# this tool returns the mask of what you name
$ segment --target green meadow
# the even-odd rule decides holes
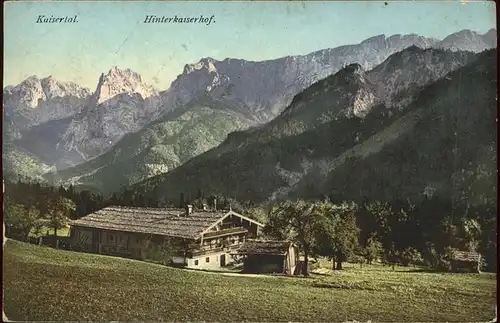
[[[387,267],[380,265],[363,266],[346,264],[344,271],[332,273],[325,270],[326,274],[313,274],[310,278],[265,276],[253,277],[184,270],[144,262],[97,255],[65,251],[8,240],[4,252],[4,309],[9,319],[27,321],[266,321],[357,321],[400,322],[407,321],[458,322],[489,321],[494,317],[496,301],[496,274],[489,273],[471,274],[432,273],[409,267]]]

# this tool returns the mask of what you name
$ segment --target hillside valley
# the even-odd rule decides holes
[[[436,40],[414,35],[396,35],[389,37],[381,35],[366,40],[358,44],[322,50],[305,55],[286,57],[268,61],[254,62],[237,59],[227,59],[220,61],[207,57],[194,64],[187,64],[168,90],[160,94],[156,114],[148,116],[152,127],[158,118],[165,120],[177,109],[184,111],[186,107],[196,105],[198,101],[208,97],[219,103],[224,109],[231,108],[233,116],[238,116],[237,126],[221,127],[227,129],[225,135],[234,131],[265,123],[279,114],[291,101],[294,95],[313,83],[337,71],[350,62],[360,62],[365,68],[370,68],[378,64],[395,52],[414,45],[424,48],[436,44]],[[121,118],[106,117],[108,109],[124,114],[123,107],[117,106],[110,99],[106,107],[93,105],[72,121],[66,129],[62,140],[57,149],[66,152],[49,154],[61,159],[58,169],[58,174],[51,174],[46,177],[55,183],[65,183],[70,182],[83,185],[95,185],[90,178],[102,181],[95,173],[110,166],[107,162],[99,162],[106,160],[122,164],[115,169],[130,169],[125,174],[119,174],[117,183],[108,189],[113,189],[147,178],[153,174],[167,171],[189,159],[218,145],[226,136],[220,137],[218,141],[204,146],[203,150],[196,150],[188,157],[179,159],[167,149],[163,149],[163,162],[158,162],[153,171],[145,166],[134,169],[135,162],[127,159],[136,159],[135,154],[129,155],[122,154],[116,159],[116,149],[110,148],[119,140],[123,141],[117,145],[121,147],[134,143],[130,138],[141,136],[147,131],[123,137],[127,133],[135,133],[137,128],[147,128],[151,126]],[[65,170],[69,166],[68,159],[72,160],[74,165],[85,163],[78,167]],[[126,75],[117,68],[107,74]],[[203,146],[204,138],[193,137],[191,132],[190,140],[198,140]],[[122,123],[127,130],[113,131]],[[204,123],[219,123],[216,119],[203,120]],[[102,154],[108,155],[83,163]],[[142,109],[140,104],[136,101],[136,107]],[[203,115],[209,119],[211,114]],[[25,135],[31,139],[36,136]],[[110,123],[106,119],[116,120]],[[141,164],[150,164],[146,160]],[[110,83],[126,83],[122,81]],[[242,123],[247,127],[239,127]],[[179,139],[178,145],[184,139]],[[55,141],[50,139],[45,142]]]
[[[3,239],[3,276],[2,322],[350,322],[495,322],[497,313],[498,233],[498,58],[495,4],[487,1],[301,1],[234,1],[230,3],[170,1],[94,1],[63,3],[12,1],[5,7],[2,121]]]
[[[292,56],[258,62],[229,58],[222,60],[204,58],[194,64],[186,64],[183,71],[166,91],[161,91],[146,83],[138,73],[115,66],[107,73],[100,76],[94,92],[71,83],[60,82],[51,77],[41,79],[33,76],[18,86],[10,86],[4,89],[4,106],[10,122],[4,122],[5,132],[9,133],[9,149],[25,152],[33,161],[32,165],[45,165],[24,170],[10,166],[24,164],[16,160],[18,153],[5,160],[15,174],[21,172],[29,177],[31,173],[38,175],[55,169],[45,177],[52,184],[71,183],[109,191],[169,171],[194,157],[215,147],[229,136],[230,140],[241,136],[240,131],[251,129],[260,133],[265,124],[281,114],[297,94],[316,82],[332,75],[349,64],[356,63],[365,71],[379,65],[379,71],[372,71],[370,83],[378,85],[358,97],[349,114],[367,113],[363,109],[364,101],[376,101],[398,109],[410,102],[418,87],[436,78],[431,75],[423,75],[420,80],[404,80],[405,75],[398,75],[383,67],[395,65],[385,60],[391,55],[411,46],[418,48],[444,48],[458,53],[462,50],[479,51],[495,45],[491,37],[497,33],[494,29],[483,35],[465,30],[453,34],[441,40],[414,35],[375,36],[356,44],[321,50],[309,54]],[[176,119],[188,110],[193,121],[200,122],[200,131],[183,131],[177,133]],[[436,77],[463,64],[462,60],[438,63],[423,57],[422,63],[434,64]],[[110,169],[117,169],[116,183],[104,187],[101,183],[109,183],[104,175]],[[149,139],[159,123],[164,124],[174,136],[160,134]],[[405,95],[399,85],[415,81],[415,86],[407,88]],[[213,134],[204,127],[210,124],[219,125]],[[283,129],[283,124],[274,133],[279,136]],[[192,150],[187,142],[198,142]],[[326,121],[333,116],[321,115]],[[270,133],[252,138],[269,137]],[[392,79],[386,76],[392,72]],[[133,146],[140,142],[141,147]],[[222,116],[219,111],[226,111]]]
[[[118,192],[122,187],[132,185],[147,178],[170,171],[195,156],[203,153],[208,149],[216,146],[225,139],[229,132],[248,128],[255,122],[224,102],[205,96],[185,106],[167,114],[136,133],[128,134],[107,152],[78,166],[57,172],[46,174],[45,178],[50,182],[57,183],[64,179],[64,183],[68,183],[99,190],[103,192]]]
[[[387,98],[377,93],[377,87],[370,82],[370,77],[375,78],[382,67],[366,72],[358,65],[351,65],[336,74],[317,83],[295,97],[291,105],[277,118],[264,127],[234,134],[218,147],[189,161],[171,172],[153,178],[137,185],[136,189],[162,200],[177,199],[180,193],[193,197],[198,190],[230,196],[243,200],[248,199],[262,201],[294,196],[320,197],[326,195],[340,195],[345,199],[379,198],[384,199],[413,197],[422,198],[427,187],[432,187],[434,194],[449,196],[450,190],[464,191],[472,181],[479,181],[477,171],[482,170],[487,182],[492,180],[492,156],[497,152],[494,144],[496,93],[496,50],[489,50],[470,60],[469,64],[447,74],[428,79],[432,83],[415,92],[403,107],[388,109]],[[473,173],[461,183],[452,182],[452,174]],[[491,196],[491,187],[483,183],[483,190],[478,192],[467,191],[471,194]],[[459,140],[452,151],[448,148],[455,142],[450,137]],[[416,82],[408,84],[408,89],[413,89]],[[474,136],[466,134],[476,131]],[[412,65],[404,64],[410,70]],[[470,109],[473,101],[475,108]]]

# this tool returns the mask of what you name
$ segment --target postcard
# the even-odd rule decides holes
[[[497,238],[497,56],[496,5],[489,1],[9,1],[4,3],[3,110],[3,319],[9,321],[344,322],[483,322],[496,320]]]

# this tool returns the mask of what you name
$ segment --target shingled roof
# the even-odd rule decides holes
[[[461,251],[455,250],[453,253],[453,260],[457,261],[468,262],[480,262],[480,257],[481,257],[479,253],[475,252]]]
[[[73,226],[86,227],[129,232],[134,232],[188,238],[197,238],[204,231],[228,213],[228,211],[220,211],[216,212],[204,211],[194,212],[185,216],[185,210],[181,209],[157,208],[143,208],[121,207],[113,206],[102,209],[70,223]]]
[[[288,241],[261,240],[247,240],[237,251],[238,254],[257,254],[280,255],[285,255],[287,252],[292,242]]]

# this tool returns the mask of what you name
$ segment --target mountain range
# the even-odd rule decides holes
[[[108,192],[172,170],[215,147],[217,151],[232,151],[243,137],[247,148],[252,149],[251,144],[263,144],[262,140],[283,140],[287,131],[297,132],[296,124],[305,133],[316,127],[337,118],[366,118],[373,110],[385,115],[398,115],[418,94],[421,88],[474,59],[472,54],[461,51],[479,52],[496,46],[496,31],[492,30],[483,35],[468,31],[461,31],[440,40],[413,35],[376,36],[355,45],[348,45],[299,56],[290,56],[268,61],[256,62],[228,58],[221,61],[206,57],[195,64],[187,64],[168,90],[160,91],[143,82],[139,74],[114,67],[106,74],[102,74],[94,92],[71,83],[58,82],[51,77],[44,79],[32,77],[17,86],[4,88],[4,141],[9,144],[4,150],[4,161],[11,165],[23,166],[19,158],[32,160],[30,170],[10,167],[18,172],[42,174],[53,184],[71,183]],[[364,86],[354,97],[350,97],[350,88],[336,82],[330,86],[341,94],[334,99],[353,102],[336,112],[326,106],[321,114],[310,114],[311,104],[307,95],[320,80],[331,79],[336,72],[349,73],[344,67],[354,63],[358,64],[353,67]],[[424,50],[429,48],[448,50]],[[376,108],[383,105],[385,109]]]
[[[478,168],[492,175],[496,151],[495,140],[496,50],[475,54],[411,47],[390,57],[387,61],[367,72],[358,64],[352,64],[333,75],[316,83],[296,96],[290,106],[276,119],[262,127],[234,134],[218,147],[191,160],[170,172],[138,184],[135,188],[157,199],[175,200],[180,193],[193,198],[200,191],[223,195],[245,200],[263,201],[292,197],[319,197],[332,194],[355,200],[361,197],[391,198],[422,197],[422,193],[428,186],[445,195],[456,185],[450,182],[451,173],[476,172]],[[392,84],[390,91],[384,90],[383,84]],[[455,147],[451,137],[459,140]],[[485,160],[480,168],[478,158]],[[398,95],[394,94],[393,88],[399,88]],[[456,156],[446,152],[455,150]],[[491,183],[483,187],[491,190]],[[476,148],[480,155],[473,156]]]

